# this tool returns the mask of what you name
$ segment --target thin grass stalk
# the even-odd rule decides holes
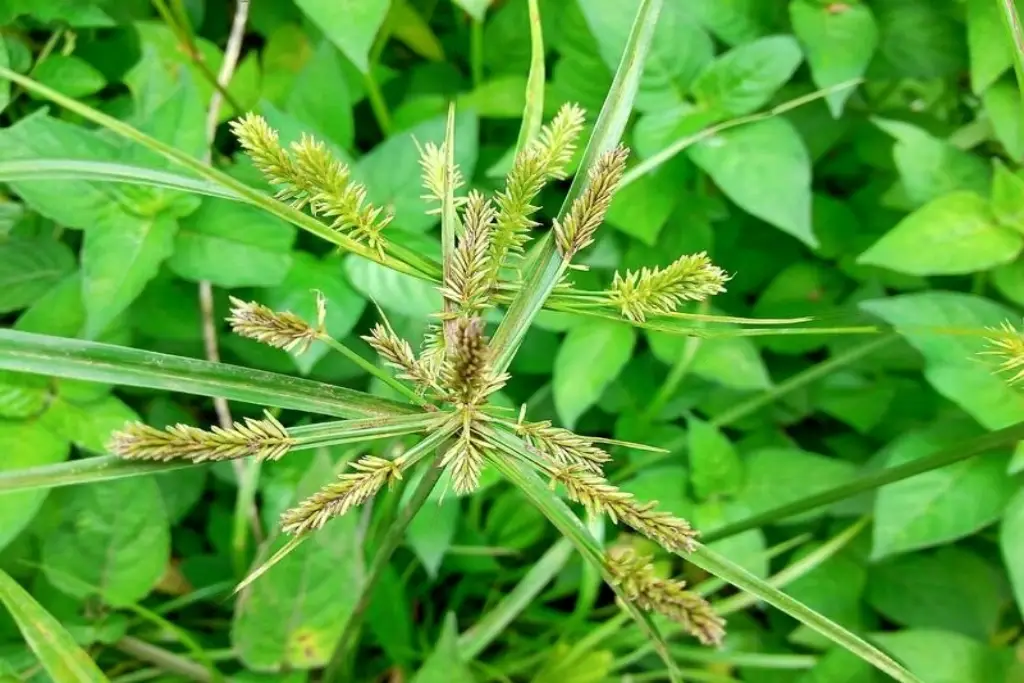
[[[515,148],[515,155],[519,154],[537,135],[542,125],[544,102],[545,72],[545,52],[542,27],[538,0],[528,0],[528,8],[530,27],[531,58],[526,88],[526,100],[520,129]]]
[[[369,606],[374,589],[381,578],[393,554],[400,544],[410,523],[426,502],[441,476],[443,469],[439,466],[442,456],[440,450],[438,454],[428,466],[409,501],[389,528],[374,556],[363,583],[360,587],[359,597],[332,652],[331,657],[322,677],[322,683],[334,683],[343,679],[339,677],[346,668],[349,657],[349,649],[355,646],[356,636],[360,629],[365,613]]]
[[[758,528],[812,510],[830,505],[860,494],[930,471],[951,465],[1002,447],[1008,446],[1024,439],[1024,422],[1021,422],[916,460],[894,467],[887,468],[870,473],[848,483],[769,510],[731,524],[726,525],[704,535],[703,542],[708,543],[730,537],[748,530]]]
[[[622,58],[573,182],[556,219],[563,222],[576,199],[582,195],[588,182],[588,172],[602,155],[618,146],[630,115],[645,60],[650,47],[663,0],[641,0]],[[552,233],[548,233],[538,244],[525,278],[523,286],[513,299],[491,342],[494,369],[498,372],[505,372],[532,321],[564,274],[567,264],[558,251]]]

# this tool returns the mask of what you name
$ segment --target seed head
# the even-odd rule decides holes
[[[455,305],[461,315],[472,315],[487,307],[490,290],[488,278],[490,270],[490,247],[495,211],[489,200],[481,193],[473,191],[468,196],[463,215],[464,230],[455,250],[450,256],[451,262],[441,291],[444,297]]]
[[[479,317],[457,319],[449,349],[444,371],[444,384],[454,402],[463,406],[475,404],[504,385],[508,375],[493,376],[490,363],[490,351],[483,333],[484,323]]]
[[[289,451],[296,443],[281,423],[269,413],[265,413],[265,420],[245,419],[244,424],[236,422],[230,429],[215,426],[209,431],[183,424],[178,424],[162,430],[137,422],[127,424],[122,430],[114,433],[108,447],[114,454],[127,459],[165,461],[184,459],[199,462],[226,460],[252,456],[262,460],[277,460]]]
[[[1011,373],[1007,380],[1008,384],[1015,384],[1024,379],[1024,336],[1008,321],[1004,321],[999,328],[988,328],[989,333],[986,337],[990,347],[986,350],[979,353],[981,355],[992,355],[1002,360],[996,371]]]
[[[227,319],[235,333],[271,346],[289,351],[297,348],[299,354],[305,352],[309,347],[325,330],[326,303],[322,293],[317,292],[317,324],[315,328],[298,316],[290,312],[276,312],[261,304],[254,302],[246,302],[234,297],[230,297],[232,306],[230,315]]]
[[[665,268],[642,268],[639,272],[628,271],[624,277],[616,272],[611,288],[608,293],[611,303],[620,309],[624,316],[635,322],[646,321],[646,316],[671,313],[684,301],[702,301],[725,290],[724,284],[730,278],[725,272],[711,263],[705,252],[690,255],[684,255]]]
[[[588,174],[588,183],[582,194],[574,201],[564,221],[555,221],[554,228],[557,245],[564,259],[568,262],[578,252],[592,243],[594,234],[603,221],[624,171],[629,152],[626,147],[620,145],[600,156]]]
[[[592,441],[565,429],[553,427],[549,421],[532,423],[519,422],[516,426],[516,432],[532,447],[555,467],[576,466],[599,475],[603,464],[612,458],[602,449],[593,445]]]
[[[284,533],[299,534],[320,528],[334,517],[343,515],[352,508],[360,505],[376,495],[385,484],[391,485],[402,478],[403,458],[392,460],[367,455],[349,465],[352,471],[342,474],[336,482],[329,484],[282,515],[281,526]]]
[[[681,625],[686,632],[692,635],[705,645],[720,645],[725,635],[725,621],[715,613],[709,604],[697,594],[686,590],[684,582],[658,578],[649,558],[636,555],[632,550],[619,548],[611,550],[606,556],[605,565],[613,583],[621,589],[627,599],[635,603],[643,610],[659,612]]]

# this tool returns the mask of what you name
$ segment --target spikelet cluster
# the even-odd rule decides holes
[[[647,316],[674,312],[680,304],[686,301],[702,301],[725,290],[725,284],[730,278],[723,270],[712,264],[705,251],[690,255],[684,255],[665,268],[642,268],[639,272],[627,271],[625,277],[616,272],[611,288],[607,293],[610,302],[620,310],[623,316],[635,322],[644,322]]]
[[[620,182],[629,153],[626,147],[620,145],[601,155],[588,173],[588,183],[581,195],[573,202],[567,215],[562,221],[556,220],[554,224],[556,243],[564,260],[569,261],[581,250],[593,243],[594,235],[602,223]]]
[[[426,213],[433,215],[441,212],[441,204],[444,200],[445,194],[445,179],[447,164],[447,150],[444,144],[440,146],[429,142],[422,147],[418,146],[419,158],[422,174],[422,180],[426,193],[420,197],[430,204],[438,204],[430,209]],[[453,192],[463,186],[464,179],[458,166],[454,165],[452,169],[451,187]],[[465,203],[466,198],[454,197],[456,206]]]
[[[368,245],[382,255],[385,243],[381,233],[392,219],[392,215],[366,201],[366,187],[353,180],[349,168],[333,156],[324,143],[306,135],[286,151],[281,145],[277,134],[261,116],[250,113],[231,124],[232,130],[255,165],[271,183],[280,186],[277,197],[282,200],[289,201],[297,208],[308,206],[313,215],[330,219],[330,227]]]
[[[236,334],[288,351],[296,350],[300,354],[307,350],[310,344],[325,332],[326,303],[322,294],[317,291],[317,325],[312,326],[300,317],[290,312],[276,312],[264,305],[254,302],[246,302],[234,297],[229,297],[232,307],[227,320]]]
[[[378,354],[387,365],[399,371],[398,378],[413,381],[421,391],[436,389],[436,379],[426,365],[417,359],[409,343],[397,335],[388,323],[378,323],[372,328],[370,334],[362,337]]]
[[[496,273],[501,267],[509,253],[519,253],[529,239],[529,231],[538,225],[531,217],[540,208],[532,203],[549,180],[565,178],[566,167],[575,153],[576,142],[584,124],[585,112],[575,104],[565,104],[548,125],[542,127],[537,137],[518,154],[506,179],[505,188],[496,194],[495,201],[497,207],[496,226],[492,252],[492,272]]]
[[[402,478],[403,458],[391,460],[370,455],[366,455],[348,466],[353,470],[342,474],[336,482],[329,484],[282,515],[280,522],[283,532],[291,534],[300,534],[323,527],[330,519],[344,514],[375,496],[385,484],[390,485]]]
[[[479,480],[483,465],[483,458],[484,444],[474,433],[471,422],[467,421],[458,438],[445,453],[439,466],[447,468],[451,475],[452,486],[457,495],[465,495],[476,490],[479,484]]]
[[[450,259],[450,263],[441,291],[443,297],[455,306],[460,316],[471,316],[483,310],[489,305],[490,289],[489,275],[490,269],[490,245],[496,212],[490,201],[481,193],[474,191],[468,195],[462,217],[464,230]]]
[[[725,635],[725,621],[715,613],[710,605],[697,594],[686,590],[684,582],[658,578],[649,558],[637,555],[630,549],[617,548],[606,554],[605,565],[613,583],[621,589],[626,598],[644,610],[657,612],[675,621],[688,633],[706,645],[720,645]]]
[[[210,431],[183,424],[178,424],[162,430],[137,422],[131,423],[113,434],[108,449],[122,458],[138,460],[167,461],[183,459],[198,463],[250,457],[275,460],[287,453],[296,443],[284,426],[267,412],[263,420],[248,418],[242,423],[237,422],[230,428],[213,427]]]
[[[686,521],[658,509],[656,501],[639,503],[632,494],[621,490],[610,483],[602,476],[576,464],[551,470],[552,482],[562,483],[570,499],[583,505],[593,514],[607,514],[615,523],[622,522],[673,552],[690,552],[694,551],[697,534]]]
[[[989,328],[986,337],[990,347],[979,354],[993,356],[1001,361],[997,371],[1009,374],[1007,382],[1014,385],[1024,379],[1024,335],[1019,331],[1008,321],[1004,321],[999,328]]]
[[[577,466],[590,472],[600,474],[603,464],[611,460],[607,452],[596,446],[589,440],[568,430],[552,426],[549,420],[535,423],[520,422],[516,426],[516,431],[528,445],[553,465],[558,467]]]
[[[448,393],[448,399],[458,406],[474,406],[489,395],[502,387],[507,379],[507,375],[495,375],[492,371],[490,361],[490,351],[487,345],[487,340],[483,333],[484,323],[479,317],[457,319],[448,351],[448,355],[443,370],[443,383]]]

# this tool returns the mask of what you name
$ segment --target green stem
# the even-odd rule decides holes
[[[201,665],[144,641],[130,636],[126,636],[114,644],[115,648],[142,661],[148,662],[167,672],[182,675],[192,680],[201,683],[211,683],[213,679],[207,669]]]
[[[669,373],[648,405],[644,412],[644,422],[649,423],[654,421],[673,395],[691,367],[703,340],[697,336],[692,336],[687,338],[682,352],[676,360]],[[706,313],[708,307],[706,301],[700,306],[700,313]]]
[[[250,529],[254,529],[257,545],[262,535],[262,527],[255,501],[257,492],[261,465],[260,460],[248,459],[236,470],[238,488],[235,503],[232,534],[232,559],[236,577],[245,577],[249,564],[249,547]]]
[[[367,91],[367,95],[373,114],[384,137],[389,137],[393,129],[391,115],[382,92],[372,72],[373,66],[372,64],[369,70],[364,76],[364,84]]]
[[[817,364],[789,378],[766,392],[739,403],[712,419],[711,424],[717,427],[730,425],[756,412],[786,395],[868,355],[894,341],[897,337],[893,335],[888,335],[851,349],[828,360]]]
[[[413,390],[400,382],[384,369],[373,363],[341,342],[326,334],[320,334],[318,339],[368,373],[377,378],[413,403],[425,408],[434,409],[432,404]]]
[[[411,521],[426,502],[444,470],[439,466],[441,455],[432,462],[413,492],[411,499],[403,509],[383,539],[373,558],[365,580],[360,589],[359,598],[335,646],[329,663],[322,678],[322,683],[331,683],[343,679],[338,678],[347,663],[349,648],[354,645],[355,637],[361,626],[362,620],[371,600],[374,588],[381,578],[393,554],[400,544]]]
[[[975,439],[901,465],[880,470],[861,477],[851,482],[772,509],[705,534],[702,538],[703,542],[708,543],[728,537],[811,510],[838,502],[865,492],[933,470],[953,464],[1024,439],[1024,421]]]
[[[470,24],[470,44],[472,81],[474,88],[479,87],[483,81],[484,44],[483,27],[483,21],[473,18]]]

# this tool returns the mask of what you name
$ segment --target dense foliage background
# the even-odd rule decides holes
[[[679,254],[705,250],[734,277],[709,312],[761,317],[811,316],[835,334],[686,337],[596,319],[543,313],[513,364],[503,403],[586,433],[661,446],[668,456],[622,450],[609,472],[627,489],[691,520],[705,533],[885,467],[910,462],[1024,420],[1024,396],[992,372],[998,362],[981,355],[984,328],[1018,320],[1024,300],[1024,127],[1003,0],[666,0],[627,136],[635,163],[686,147],[630,176],[574,283],[581,287],[606,287],[613,270],[667,264]],[[307,681],[328,660],[365,568],[364,553],[403,494],[398,489],[367,513],[338,520],[239,597],[230,592],[257,555],[275,547],[276,517],[296,496],[328,480],[335,464],[367,450],[340,448],[291,455],[260,470],[257,497],[264,545],[237,533],[236,474],[227,463],[148,477],[0,496],[0,564],[73,634],[114,681],[218,680],[209,665],[236,681]],[[328,297],[328,331],[358,347],[378,303],[407,337],[417,339],[440,301],[433,286],[345,254],[252,207],[214,198],[73,176],[33,181],[14,161],[81,158],[170,169],[167,161],[3,81],[0,94],[0,323],[18,329],[205,358],[197,282],[214,284],[216,320],[223,320],[229,294],[313,317],[312,287]],[[396,207],[391,240],[439,257],[436,217],[424,215],[416,145],[442,139],[447,102],[458,104],[456,158],[472,186],[499,189],[519,129],[530,57],[527,0],[253,0],[243,50],[220,120],[256,109],[290,141],[306,131],[326,141],[368,186],[371,200]],[[1024,494],[1019,493],[1024,454],[1008,439],[997,450],[812,511],[713,541],[711,546],[764,579],[804,562],[786,592],[893,653],[927,683],[1024,681]],[[490,474],[485,490],[468,499],[440,495],[417,518],[374,595],[352,680],[585,682],[665,679],[638,630],[621,620],[607,592],[517,491]],[[235,3],[204,1],[5,0],[0,6],[0,62],[201,159],[207,152],[205,119]],[[138,417],[154,425],[216,423],[207,399],[3,372],[0,376],[0,471],[13,470],[101,453],[111,431]],[[787,617],[732,597],[728,588],[713,595],[731,608],[725,649],[712,652],[677,637],[672,649],[693,680],[762,683],[867,683],[883,676]],[[540,3],[547,54],[546,112],[575,100],[596,116],[625,43],[636,0],[549,0]],[[224,361],[388,393],[353,364],[318,346],[298,358],[220,330]],[[0,671],[13,680],[47,680],[14,624],[0,616]],[[472,630],[523,578],[535,591],[476,653]],[[244,181],[266,188],[222,124],[211,161]],[[658,568],[698,583],[706,577],[664,555]],[[544,191],[547,219],[556,211],[565,185]],[[256,405],[231,404],[235,417],[260,414]]]

